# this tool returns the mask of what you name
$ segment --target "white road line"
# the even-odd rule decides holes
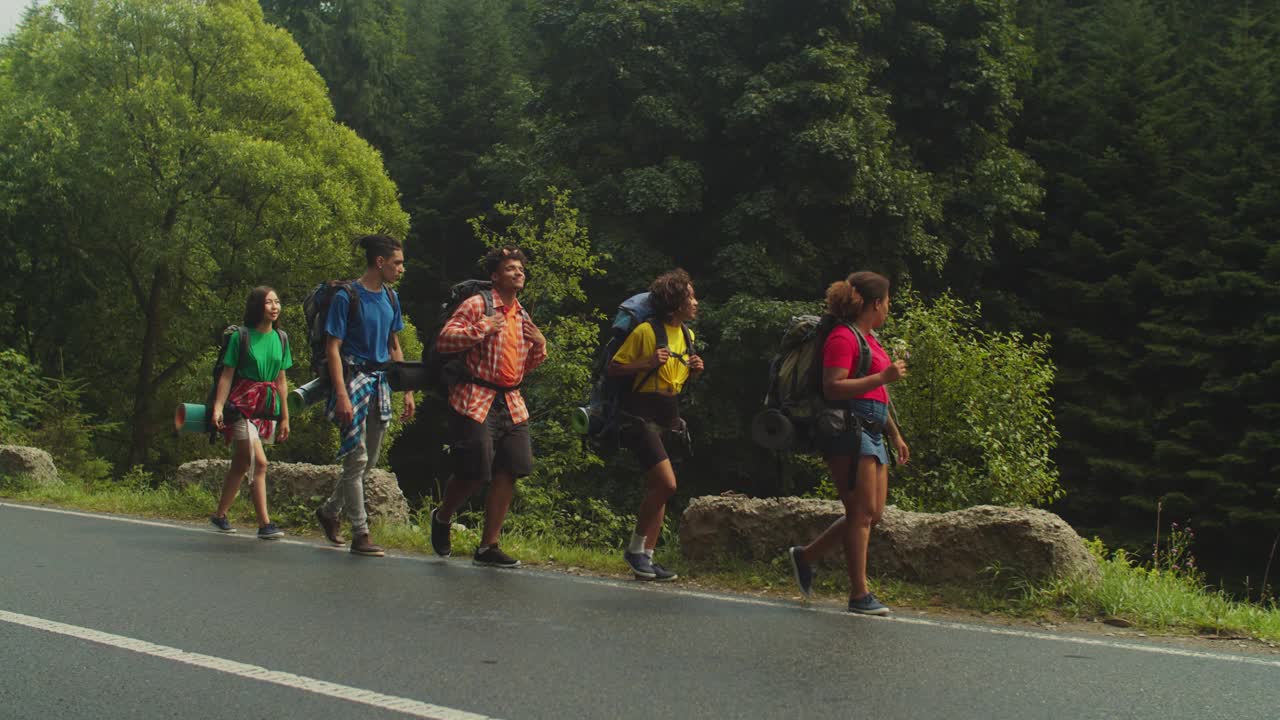
[[[57,634],[197,667],[333,698],[431,720],[489,720],[485,716],[405,698],[371,691],[202,654],[190,652],[141,640],[31,616],[0,610],[0,621]]]
[[[848,618],[853,621],[888,622],[958,631],[963,631],[1166,655],[1171,656],[1280,668],[1280,661],[1252,656],[1200,651],[1146,644],[954,622],[896,615],[885,617],[870,617],[851,614],[839,608],[816,607],[807,611]],[[639,592],[650,592],[761,607],[798,609],[795,603],[682,589],[643,583],[580,576],[567,573],[558,573],[556,577],[583,584],[589,584]],[[7,507],[204,533],[214,532],[200,527],[38,506],[0,502],[0,507]],[[436,564],[444,561],[439,559],[409,555],[389,555],[388,559]],[[502,570],[502,572],[547,577],[553,573],[531,569]],[[275,542],[317,548],[330,546],[299,540],[280,540]],[[230,536],[256,540],[251,533]],[[485,572],[493,570],[466,565],[465,568]]]

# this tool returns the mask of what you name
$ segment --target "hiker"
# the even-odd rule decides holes
[[[846,512],[807,546],[790,548],[789,557],[802,594],[808,599],[812,588],[814,563],[838,545],[843,544],[850,583],[849,612],[883,616],[891,611],[868,590],[866,573],[867,551],[871,529],[881,518],[887,498],[887,468],[886,437],[894,443],[898,463],[906,464],[910,456],[908,447],[890,415],[888,385],[906,376],[907,370],[904,359],[891,360],[872,332],[887,320],[890,305],[889,280],[873,272],[854,272],[846,280],[833,283],[826,292],[826,309],[834,324],[823,345],[822,391],[829,406],[846,408],[846,431],[817,441]],[[860,343],[856,331],[864,339],[872,357],[867,374],[854,378],[859,363]]]
[[[290,430],[287,404],[283,400],[288,393],[285,371],[293,365],[287,337],[279,328],[281,303],[276,292],[270,287],[260,285],[248,294],[242,325],[230,330],[226,336],[211,414],[212,424],[233,447],[231,464],[224,479],[219,504],[209,520],[220,533],[235,533],[226,516],[247,473],[251,474],[250,492],[258,524],[257,538],[267,540],[277,539],[284,534],[268,516],[265,482],[268,463],[262,443],[287,440]],[[278,423],[269,418],[279,416]]]
[[[331,388],[325,415],[338,426],[341,434],[337,457],[342,461],[342,474],[331,495],[315,513],[328,542],[340,546],[346,542],[339,535],[341,513],[345,513],[351,527],[350,552],[360,556],[381,557],[385,551],[370,540],[364,497],[364,482],[376,467],[386,429],[392,417],[391,390],[384,371],[389,362],[404,360],[397,334],[404,326],[400,305],[388,284],[398,281],[405,269],[401,242],[385,235],[367,235],[356,241],[366,254],[366,271],[350,285],[359,299],[358,326],[348,326],[351,297],[344,291],[332,293],[325,325],[327,364]],[[402,422],[415,416],[413,392],[405,392]]]
[[[482,262],[493,286],[477,293],[461,302],[439,332],[435,348],[443,354],[464,353],[465,376],[449,387],[451,452],[455,468],[439,506],[431,515],[431,539],[433,550],[442,557],[450,557],[452,516],[485,481],[489,482],[482,539],[473,556],[473,564],[501,568],[517,568],[521,562],[500,549],[499,542],[502,526],[514,495],[516,480],[533,473],[533,456],[529,433],[529,414],[519,388],[526,374],[546,359],[546,341],[516,297],[526,284],[525,255],[519,248],[509,246],[490,250]]]
[[[637,579],[667,581],[676,579],[677,575],[652,560],[663,523],[666,504],[676,491],[676,476],[663,439],[663,435],[688,433],[679,413],[679,396],[686,381],[704,371],[704,362],[694,351],[692,332],[684,326],[697,315],[698,303],[689,275],[681,268],[658,275],[649,288],[655,315],[654,321],[638,324],[613,357],[607,370],[610,376],[635,376],[630,391],[624,395],[620,409],[622,428],[620,432],[620,443],[634,452],[646,479],[646,493],[639,508],[636,527],[623,557]],[[667,340],[665,348],[659,348],[655,328],[660,324]]]

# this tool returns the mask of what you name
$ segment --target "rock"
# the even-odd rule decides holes
[[[318,507],[319,501],[315,498],[327,498],[336,485],[341,473],[341,467],[337,465],[317,465],[302,463],[270,462],[266,479],[269,507],[292,505]],[[366,510],[371,520],[375,519],[385,522],[407,524],[409,519],[409,506],[393,473],[379,469],[373,471],[365,481],[364,488]],[[178,468],[175,480],[178,485],[197,484],[215,493],[219,492],[231,461],[224,459],[206,459],[186,463]],[[247,496],[249,484],[245,481],[241,487],[241,493]]]
[[[1103,620],[1103,622],[1108,625],[1121,628],[1129,628],[1133,626],[1132,622],[1126,619],[1119,617],[1109,617]]]
[[[940,514],[906,512],[890,506],[872,532],[868,560],[868,573],[924,582],[972,581],[997,569],[1002,578],[1035,581],[1050,578],[1074,577],[1097,578],[1100,570],[1079,535],[1057,515],[1038,509],[981,506]],[[694,499],[683,514],[680,526],[681,551],[691,563],[707,563],[723,556],[749,560],[769,561],[782,556],[788,546],[809,542],[844,513],[839,501],[792,498],[761,499],[738,497],[709,496]],[[830,567],[843,567],[843,551],[837,548],[822,563]]]
[[[51,455],[42,449],[32,447],[8,445],[0,445],[0,475],[12,477],[25,476],[39,486],[61,484],[61,480]]]

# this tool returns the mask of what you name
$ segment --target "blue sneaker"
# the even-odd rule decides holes
[[[861,598],[855,599],[851,599],[848,604],[848,611],[852,613],[881,616],[890,614],[891,610],[877,599],[871,592]]]
[[[654,580],[657,576],[651,558],[644,552],[638,553],[624,552],[624,559],[629,565],[637,579],[646,580]]]
[[[237,532],[235,528],[230,525],[226,516],[221,516],[211,515],[209,518],[210,523],[216,528],[218,532],[229,534]]]
[[[286,534],[278,528],[274,522],[270,522],[266,525],[258,528],[257,537],[264,540],[271,540],[278,539]]]
[[[803,559],[803,546],[794,546],[789,549],[788,554],[793,571],[793,575],[801,592],[803,597],[806,601],[811,598],[814,573],[812,566]]]
[[[671,581],[678,579],[679,575],[674,572],[666,569],[662,566],[650,559],[650,565],[655,573],[653,580],[660,582]]]

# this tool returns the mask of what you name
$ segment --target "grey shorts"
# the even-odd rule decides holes
[[[506,470],[519,479],[533,473],[533,455],[527,421],[517,424],[513,423],[509,409],[501,393],[498,393],[483,424],[451,410],[449,425],[452,440],[451,447],[455,474],[464,480],[472,482],[487,482],[496,470]]]

